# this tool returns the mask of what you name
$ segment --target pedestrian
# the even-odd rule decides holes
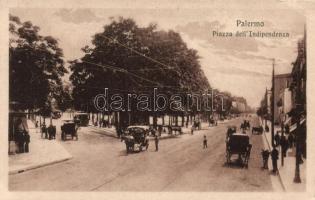
[[[276,134],[274,137],[276,147],[278,147],[280,143],[280,136],[278,130]]]
[[[25,153],[28,153],[29,151],[30,136],[28,132],[25,131],[24,134],[24,142],[25,140],[24,147]]]
[[[204,149],[207,148],[207,139],[205,134],[204,136],[203,143],[203,147]]]
[[[265,131],[268,132],[269,132],[269,126],[267,125],[265,125]]]
[[[288,140],[289,149],[290,148],[294,147],[293,146],[294,138],[292,133],[289,133]]]
[[[275,148],[277,147],[273,147],[273,150],[271,152],[271,156],[273,168],[273,170],[272,170],[274,174],[276,174],[278,170],[277,166],[277,162],[279,154],[278,150]]]
[[[25,141],[24,138],[24,134],[26,130],[24,126],[23,122],[21,118],[18,118],[16,122],[16,142],[18,147],[18,151],[16,152],[20,153],[24,153],[25,152],[24,149],[24,145]]]
[[[23,133],[20,131],[16,130],[15,135],[15,140],[17,147],[16,153],[23,153],[24,147],[22,145],[22,141]]]
[[[192,125],[191,130],[191,135],[193,135],[194,129],[194,125]]]
[[[159,142],[159,138],[156,134],[155,137],[155,147],[157,152],[159,148],[158,149]]]
[[[270,154],[269,150],[262,150],[261,155],[262,153],[263,163],[263,167],[261,168],[265,169],[268,169],[268,161]]]
[[[35,128],[38,128],[38,121],[36,121],[35,126]]]
[[[158,125],[158,130],[159,136],[161,136],[162,130],[163,129],[161,125],[159,127]]]
[[[151,130],[151,134],[154,136],[156,136],[156,132],[155,128],[152,128]]]
[[[41,129],[41,133],[42,131],[41,136],[43,139],[43,133],[45,136],[45,138],[47,133],[45,132],[47,131],[45,123],[43,123]]]
[[[286,154],[288,146],[288,142],[285,136],[283,134],[280,138],[281,153],[283,154],[283,157],[286,157]]]

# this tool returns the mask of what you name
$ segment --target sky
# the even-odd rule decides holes
[[[110,17],[116,18],[120,16],[133,18],[139,26],[146,26],[151,23],[157,23],[159,30],[173,30],[179,33],[189,47],[197,50],[200,57],[200,63],[211,86],[223,91],[228,91],[237,96],[242,96],[246,98],[249,105],[254,107],[258,106],[267,87],[270,88],[271,83],[272,59],[275,58],[275,74],[290,73],[292,69],[292,64],[295,60],[297,55],[297,41],[303,37],[305,18],[300,10],[272,8],[264,9],[226,9],[196,8],[192,9],[175,7],[159,9],[146,8],[122,9],[117,8],[107,9],[68,8],[64,9],[50,8],[20,8],[10,9],[10,13],[19,17],[23,21],[30,21],[35,25],[39,26],[41,35],[50,35],[58,39],[60,47],[63,49],[65,61],[81,58],[83,54],[80,49],[86,45],[91,45],[91,40],[93,35],[102,31],[103,26],[110,23]],[[287,38],[261,38],[213,37],[212,31],[233,32],[246,30],[268,32],[287,32],[291,35]],[[236,27],[236,20],[243,20],[264,22],[264,27]]]

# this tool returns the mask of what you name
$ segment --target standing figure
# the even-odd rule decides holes
[[[280,137],[280,140],[281,152],[284,158],[285,156],[286,158],[286,154],[288,146],[288,142],[285,136],[284,135]]]
[[[263,163],[263,167],[261,168],[265,169],[268,169],[268,161],[270,154],[269,150],[262,150],[261,155],[262,153]]]
[[[205,134],[204,136],[203,143],[203,147],[204,149],[207,148],[207,139]]]
[[[191,135],[193,135],[194,129],[194,125],[192,125],[191,128]]]
[[[29,151],[30,136],[28,132],[25,131],[24,134],[24,138],[25,144],[24,145],[25,153],[28,153]]]
[[[269,127],[266,123],[265,127],[265,131],[268,132],[269,132]]]
[[[277,166],[277,162],[279,154],[278,150],[274,147],[273,146],[273,150],[271,152],[271,156],[273,168],[273,170],[272,170],[274,174],[276,174],[278,170]]]
[[[294,147],[293,146],[294,138],[292,133],[289,133],[288,140],[289,149],[290,148]]]
[[[159,147],[158,149],[159,142],[159,138],[156,134],[155,137],[155,143],[156,151],[158,151]]]
[[[24,132],[26,131],[21,118],[18,118],[16,122],[16,141],[18,148],[17,154],[18,153],[22,153],[26,152],[24,150],[24,142],[25,144],[24,136]]]
[[[275,142],[275,146],[278,147],[280,143],[280,136],[278,131],[274,137]]]
[[[161,136],[162,130],[162,126],[158,126],[158,130],[159,136]]]

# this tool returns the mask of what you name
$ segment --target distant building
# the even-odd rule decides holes
[[[267,113],[270,117],[271,115],[271,90],[266,89],[266,95],[265,93],[266,97],[265,95],[267,107]]]
[[[232,107],[236,109],[237,111],[241,112],[245,112],[246,111],[246,107],[245,103],[237,101],[232,101]]]
[[[275,96],[273,104],[274,102],[274,120],[275,124],[280,124],[281,120],[281,119],[285,113],[283,112],[284,98],[284,93],[286,96],[285,95],[286,100],[287,100],[289,93],[288,94],[288,89],[290,86],[292,82],[292,78],[291,73],[286,73],[288,74],[279,74],[274,76],[275,83],[274,84],[275,90],[274,88]]]

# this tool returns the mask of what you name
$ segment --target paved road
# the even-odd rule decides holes
[[[263,147],[262,136],[251,136],[251,142],[253,146],[248,170],[237,167],[228,167],[224,165],[225,161],[225,134],[227,125],[239,125],[243,119],[239,118],[206,130],[196,131],[194,135],[185,134],[180,137],[160,140],[160,151],[155,152],[154,143],[151,143],[147,152],[136,153],[127,155],[124,144],[117,139],[99,134],[98,131],[90,128],[82,128],[79,133],[80,141],[68,141],[63,143],[66,149],[75,157],[71,160],[61,163],[37,169],[19,174],[9,176],[9,190],[24,190],[75,191],[193,191],[272,191],[271,181],[268,172],[261,170],[261,162],[260,151]],[[202,141],[205,134],[208,139],[208,149],[202,149]],[[255,123],[256,118],[252,117],[251,124]]]

